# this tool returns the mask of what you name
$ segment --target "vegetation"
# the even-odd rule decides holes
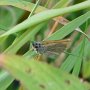
[[[0,90],[89,90],[90,88],[90,54],[89,56],[90,50],[90,18],[90,0],[37,0],[1,0],[0,3],[0,56]],[[51,46],[54,45],[51,43],[56,41],[58,40],[62,40],[59,44],[59,46],[63,44],[62,48],[61,47],[60,55],[54,55],[56,56],[46,53],[48,54],[41,54],[37,53],[34,49],[35,49],[32,44],[32,41],[38,41],[42,43],[46,46],[48,41]],[[62,49],[64,45],[68,45],[66,50],[62,52]],[[63,39],[67,40],[71,40],[63,43],[63,40]],[[52,50],[56,50],[57,46],[54,46]]]

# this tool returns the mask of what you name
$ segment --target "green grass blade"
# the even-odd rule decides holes
[[[14,78],[7,72],[5,71],[0,71],[0,90],[6,90],[7,87],[12,83]]]
[[[83,78],[87,79],[88,78],[90,77],[90,42],[86,41],[85,44],[84,55],[88,58],[83,59],[82,70],[82,74]]]
[[[88,79],[90,76],[90,59],[89,61],[85,61],[84,59],[82,69],[82,75],[84,79]]]
[[[60,8],[65,7],[74,0],[61,0],[52,8]]]
[[[71,53],[73,54],[71,55],[69,55],[61,66],[60,69],[65,71],[70,72],[73,68],[78,59],[79,58],[83,59],[81,58],[83,57],[79,57],[79,56],[80,48],[82,44],[81,44],[75,48]],[[73,56],[74,55],[76,56]],[[78,56],[78,57],[77,58],[77,56]]]
[[[82,44],[80,48],[82,49],[80,50],[78,55],[81,57],[77,57],[77,61],[76,62],[72,73],[76,75],[77,76],[78,76],[80,72],[81,66],[83,60],[84,52],[85,42],[85,38],[82,42]]]
[[[28,17],[28,18],[32,16],[34,13],[39,4],[40,0],[37,0],[36,4],[35,5],[30,14]]]
[[[0,5],[9,5],[23,9],[23,10],[32,11],[33,7],[36,5],[30,2],[24,1],[26,0],[20,0],[23,2],[21,2],[18,0],[11,0],[13,1],[9,0],[1,0],[0,3]],[[36,10],[35,9],[35,13],[42,12],[40,11],[46,10],[46,8],[41,6],[38,6]]]
[[[63,38],[72,32],[78,27],[81,25],[90,18],[90,11],[88,11],[88,12],[83,15],[82,15],[79,17],[70,22],[66,25],[64,26],[53,34],[49,37],[45,39],[53,40],[51,39],[57,39],[55,40],[60,39],[62,39]]]
[[[13,76],[19,80],[20,80],[20,81],[28,90],[32,89],[30,90],[43,90],[41,89],[50,90],[56,90],[54,89],[59,90],[87,90],[85,86],[75,77],[72,75],[70,75],[64,72],[60,71],[57,69],[47,65],[47,64],[32,60],[26,59],[26,58],[14,55],[1,55],[0,58],[0,65],[10,72]]]
[[[68,7],[67,8],[57,9],[48,10],[37,14],[35,15],[34,15],[28,19],[14,27],[7,32],[0,36],[1,37],[12,34],[16,32],[18,32],[24,30],[29,27],[33,26],[39,23],[50,19],[51,18],[64,14],[71,12],[74,12],[78,10],[84,9],[90,7],[90,3],[89,5],[90,1],[86,1],[84,2],[83,2],[79,4]],[[88,13],[89,15],[89,12]]]
[[[86,58],[86,54],[85,56],[86,51],[85,54],[82,49],[81,51],[82,48],[81,48],[83,44],[83,41],[82,41],[79,46],[77,46],[72,52],[71,51],[72,55],[69,55],[63,63],[60,68],[62,70],[69,72],[74,68],[73,72],[75,75],[79,75],[80,67],[81,69],[81,64],[83,59]],[[87,48],[90,43],[88,40],[86,40],[85,45],[85,51],[90,50]],[[82,54],[84,53],[84,55]],[[86,45],[87,45],[87,46],[86,47]],[[73,57],[73,55],[74,55],[74,56]]]
[[[33,28],[32,28],[31,32],[29,29],[18,38],[14,41],[12,45],[7,48],[4,52],[5,53],[16,53],[24,44],[30,40],[32,40],[33,36],[34,37],[36,33],[40,31],[41,29],[45,24],[46,23],[42,23],[40,24]]]

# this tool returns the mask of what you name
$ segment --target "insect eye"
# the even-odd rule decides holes
[[[39,48],[39,43],[36,43],[35,46],[35,48]]]
[[[38,44],[39,43],[35,43],[36,47]]]
[[[34,42],[32,43],[33,47],[36,47],[38,45],[36,44],[38,43]]]
[[[38,46],[40,47],[41,45],[39,42]]]
[[[33,42],[32,45],[36,48],[42,47],[41,46],[40,42]]]
[[[39,45],[39,43],[36,43],[35,46],[38,47]]]

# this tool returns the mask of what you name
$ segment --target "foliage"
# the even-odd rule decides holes
[[[0,53],[1,51],[0,60],[0,90],[43,90],[41,89],[50,90],[89,90],[90,88],[89,82],[90,72],[89,67],[90,69],[90,54],[89,56],[90,50],[90,40],[89,36],[90,30],[89,32],[90,24],[90,10],[89,12],[90,4],[90,0],[80,0],[76,1],[72,0],[35,0],[23,0],[1,0],[0,3],[1,7],[0,8]],[[64,39],[66,38],[70,38],[70,46],[68,42],[69,49],[64,53],[64,57],[62,53],[59,57],[50,57],[41,55],[41,56],[36,53],[32,48],[31,41],[40,41],[57,40]],[[86,80],[86,84],[84,80]],[[58,47],[53,47],[56,48]]]

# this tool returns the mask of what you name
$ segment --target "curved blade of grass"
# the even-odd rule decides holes
[[[78,76],[80,71],[83,58],[84,54],[85,41],[85,38],[82,42],[82,44],[80,48],[82,49],[80,50],[78,55],[81,57],[77,57],[77,59],[75,65],[73,69],[73,72],[72,73],[76,75],[77,76]]]
[[[76,62],[74,66],[73,71],[72,73],[77,76],[79,76],[81,68],[82,61],[83,59],[78,57],[76,60]],[[82,53],[82,52],[81,51],[81,53]]]
[[[90,60],[88,61],[83,61],[82,71],[82,75],[84,79],[86,79],[90,77]]]
[[[87,41],[85,45],[84,54],[87,58],[86,57],[83,61],[82,68],[82,76],[86,79],[90,77],[90,42]]]
[[[25,44],[27,41],[30,40],[31,38],[29,37],[34,36],[35,33],[37,33],[41,29],[41,27],[43,27],[45,25],[45,23],[39,24],[38,26],[34,28],[34,30],[32,30],[31,33],[30,30],[26,31],[23,35],[20,36],[17,40],[15,40],[15,42],[8,49],[6,49],[6,51],[4,53],[8,52],[7,53],[16,53],[18,50],[22,45]],[[8,75],[6,74],[7,78],[5,77],[5,80],[4,81],[6,80],[7,82],[5,83],[6,85],[4,86],[2,85],[3,83],[1,81],[0,86],[3,86],[1,88],[7,88],[11,83],[14,80],[14,77],[13,80],[9,79],[9,77],[11,77],[9,74]],[[33,55],[33,52],[32,51],[30,56],[30,52],[28,56],[26,55],[26,57],[30,57],[31,55]],[[4,89],[1,89],[4,90]],[[22,38],[24,38],[22,39]],[[7,78],[8,78],[8,79]],[[8,80],[8,81],[7,80]],[[8,86],[7,86],[8,85]]]
[[[13,2],[12,2],[9,0],[8,1],[4,0],[3,2],[2,0],[0,4],[3,5],[4,2],[5,6],[7,4],[8,5],[9,4],[13,6],[14,3],[14,6],[16,5],[18,7],[19,4],[19,7],[23,9],[22,6],[24,7],[27,6],[27,10],[29,8],[27,4],[29,4],[29,2],[23,1],[22,2],[22,3],[18,0],[13,3]],[[71,2],[73,1],[71,0],[63,0],[65,1],[62,0],[58,2],[53,8],[58,8],[62,6],[64,6],[64,7],[70,3]],[[35,11],[35,13],[37,13],[39,8],[42,8],[42,12],[44,10],[48,10],[45,8],[40,6],[39,5]],[[27,11],[31,11],[32,7],[34,7],[34,4],[32,3],[30,3],[30,10]],[[81,32],[83,34],[88,38],[88,36],[83,32],[81,30],[77,29],[77,31]],[[18,2],[18,5],[17,4]],[[25,10],[26,10],[26,9],[25,8]]]
[[[40,24],[34,28],[34,30],[31,31],[31,32],[29,30],[25,32],[24,34],[21,35],[17,40],[15,40],[15,43],[12,44],[8,49],[6,49],[6,51],[4,53],[16,53],[18,50],[22,45],[25,44],[27,41],[30,40],[31,38],[30,38],[32,34],[34,36],[35,33],[37,33],[41,29],[41,27],[45,26],[46,25],[46,23],[42,23],[42,24]],[[5,88],[5,87],[7,88],[11,83],[14,80],[14,77],[13,80],[9,79],[9,77],[11,77],[9,74],[8,75],[6,74],[7,77],[6,76],[4,81],[7,81],[6,85],[3,87],[2,82],[0,83],[0,86],[2,86],[1,88]],[[27,54],[24,55],[26,58],[31,58],[35,53],[32,52],[31,53],[30,52]],[[28,33],[28,34],[25,34],[25,33]],[[4,89],[1,89],[4,90]],[[22,39],[22,38],[24,38]],[[7,73],[7,72],[6,72]],[[3,73],[4,74],[4,73]],[[7,79],[8,78],[8,79]],[[9,80],[8,79],[9,79]],[[8,80],[8,81],[7,81]],[[7,86],[8,85],[8,86]]]
[[[44,27],[45,24],[46,26],[46,22],[44,23],[42,23],[33,28],[32,28],[31,32],[29,29],[18,38],[14,41],[12,45],[7,48],[4,52],[5,53],[16,53],[23,45],[34,37],[36,33],[40,31],[42,27]]]
[[[60,70],[66,71],[69,72],[73,69],[74,66],[77,61],[77,57],[79,51],[78,51],[80,47],[80,45],[78,48],[71,52],[72,54],[73,55],[69,55],[67,59],[65,59],[65,60],[62,64],[60,68]],[[73,56],[74,55],[75,55],[77,56]]]
[[[73,74],[78,75],[79,75],[79,73],[81,65],[82,60],[85,58],[85,55],[82,54],[84,53],[82,49],[81,51],[83,45],[83,41],[82,41],[79,46],[78,46],[71,52],[72,54],[71,56],[70,54],[61,66],[60,69],[65,71],[70,72],[73,68],[74,66]],[[88,50],[86,45],[89,44],[90,44],[90,43],[87,39],[85,45],[85,50],[87,51]],[[75,55],[77,56],[72,56]]]
[[[7,49],[6,50],[4,53],[7,53],[5,52],[10,53],[16,53],[20,47],[24,44],[29,40],[30,40],[31,35],[33,35],[39,31],[42,25],[42,24],[39,25],[35,28],[37,29],[35,29],[30,32],[30,30],[26,31],[26,33],[23,33],[25,34],[21,35],[21,37],[19,37],[16,41],[15,39],[15,43],[14,43]],[[0,80],[1,81],[0,85],[0,89],[3,90],[4,90],[11,84],[14,79],[15,78],[11,79],[12,77],[6,72],[4,73],[3,71],[2,73],[4,76],[4,78],[3,80],[2,78],[0,73],[0,77],[2,80]],[[29,52],[29,56],[30,58],[30,54]],[[43,24],[45,25],[44,22]],[[28,35],[26,34],[27,33],[28,33]],[[22,40],[22,38],[23,38],[23,39]],[[31,54],[32,54],[32,53],[31,52]],[[5,76],[6,75],[6,78]],[[11,77],[11,78],[10,79],[10,77]],[[4,83],[3,84],[3,82],[4,82]],[[4,74],[5,74],[5,75],[4,75]]]
[[[45,11],[32,16],[33,17],[31,17],[23,22],[19,24],[5,33],[4,34],[0,36],[1,37],[12,34],[16,32],[18,32],[22,30],[24,30],[29,27],[33,26],[39,23],[50,19],[51,18],[56,17],[56,16],[71,12],[74,12],[78,10],[84,9],[90,7],[90,3],[89,5],[90,1],[86,1],[84,2],[83,2],[79,4],[74,5],[66,8],[58,9],[54,9]]]
[[[82,15],[79,17],[70,22],[66,25],[64,26],[53,34],[49,37],[45,39],[53,40],[51,39],[54,39],[55,40],[64,38],[66,36],[72,32],[78,27],[81,25],[90,18],[90,11],[88,11],[88,12],[83,15]]]
[[[36,56],[36,52],[31,50],[28,51],[24,54],[25,58],[29,59],[35,57]]]
[[[4,71],[0,71],[0,90],[6,90],[7,87],[12,83],[14,78],[7,72],[3,70]]]
[[[53,8],[59,8],[67,6],[67,5],[73,1],[74,0],[61,0],[56,4],[55,5]]]
[[[47,64],[32,60],[27,59],[23,57],[12,55],[0,55],[0,65],[4,68],[8,70],[16,79],[20,80],[20,81],[28,90],[32,89],[30,90],[43,90],[41,89],[50,90],[56,90],[54,89],[59,90],[87,90],[85,86],[83,85],[85,84],[80,83],[80,81],[76,78],[73,76],[58,70],[52,67],[47,65]]]
[[[30,2],[28,2],[24,0],[18,1],[20,0],[11,0],[13,1],[9,0],[1,0],[0,3],[0,5],[9,5],[23,9],[23,10],[32,11],[33,7],[36,5]],[[47,9],[41,6],[38,6],[35,12],[36,13],[40,12],[44,10],[45,10]]]

